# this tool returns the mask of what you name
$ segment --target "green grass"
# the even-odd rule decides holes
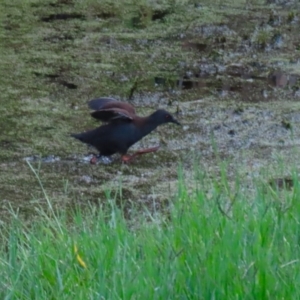
[[[140,95],[141,100],[135,99],[139,113],[146,114],[163,103],[143,99],[144,94],[160,91],[168,93],[173,82],[203,60],[210,64],[221,59],[224,66],[236,65],[240,42],[246,37],[260,44],[268,43],[271,38],[262,27],[258,33],[255,27],[267,21],[274,5],[269,6],[262,0],[211,1],[143,0],[112,1],[80,0],[39,0],[13,1],[3,0],[0,5],[0,15],[3,25],[0,29],[2,65],[1,104],[2,121],[1,150],[1,223],[6,202],[13,207],[10,214],[11,223],[1,227],[0,248],[0,299],[299,299],[298,285],[299,263],[299,183],[295,179],[293,191],[275,191],[269,186],[262,183],[270,178],[262,176],[248,185],[228,177],[228,172],[222,167],[221,177],[211,174],[218,171],[218,162],[213,158],[205,175],[195,171],[194,181],[185,179],[193,177],[191,154],[195,149],[199,155],[208,142],[193,144],[181,138],[182,132],[171,129],[165,136],[181,141],[180,155],[174,156],[170,147],[153,160],[142,160],[129,168],[116,164],[109,166],[93,166],[79,163],[72,156],[81,151],[78,144],[68,138],[69,134],[95,125],[88,116],[86,100],[99,95],[118,95],[124,100],[128,98],[133,87],[137,84],[136,95]],[[195,108],[195,114],[189,114],[193,108],[183,102],[204,97],[196,88],[191,94],[182,93],[175,99],[185,109],[182,118],[185,125],[197,124],[203,132],[215,126],[215,119],[210,124],[211,104],[215,105],[214,114],[223,109],[227,114],[220,117],[221,121],[228,118],[227,107],[235,107],[236,98],[226,102],[213,96]],[[292,45],[298,41],[297,24],[293,26],[283,20],[290,13],[280,8],[282,23],[280,28],[285,35],[287,46],[271,54],[257,53],[256,59],[262,67],[270,62],[291,61]],[[34,176],[22,159],[35,154],[62,156],[62,162],[55,164],[40,164]],[[264,158],[275,169],[273,144],[267,149],[266,144],[259,141],[247,161],[254,165]],[[201,26],[218,27],[223,24],[237,33],[226,35],[225,51],[213,32],[207,37],[201,34]],[[273,125],[292,109],[298,111],[298,104],[285,101],[271,106],[276,116],[271,121]],[[179,173],[178,192],[170,202],[163,199],[169,196],[179,158],[184,156],[185,176]],[[60,13],[84,15],[81,19],[58,20],[47,22],[42,20]],[[201,53],[181,47],[186,40],[211,46]],[[157,209],[152,209],[148,203],[141,209],[141,199],[151,199],[152,193],[158,194]],[[244,53],[239,62],[246,66],[253,61],[253,52],[248,50],[249,56]],[[153,77],[163,77],[170,86],[156,88]],[[100,205],[83,208],[88,198],[93,204],[98,196]],[[120,196],[112,197],[115,191],[102,192],[109,186],[118,189]],[[65,81],[74,84],[78,89],[70,89],[61,84]],[[274,99],[287,99],[283,93],[277,90]],[[284,151],[283,156],[294,163],[298,160]],[[251,123],[254,113],[246,112],[245,120]],[[80,179],[85,176],[91,177],[94,183],[88,184]],[[21,221],[24,216],[34,219],[30,224]],[[164,13],[165,17],[154,20],[154,16]],[[187,132],[194,142],[195,131]],[[232,149],[228,148],[225,157],[231,157]],[[116,186],[119,177],[125,188]],[[209,160],[212,156],[205,154],[201,160]],[[243,172],[240,180],[249,180]],[[286,172],[286,164],[282,164],[282,173]],[[296,72],[296,66],[285,63]],[[199,116],[204,117],[205,122],[199,123]],[[74,203],[80,203],[80,207],[74,210]],[[237,168],[235,159],[231,173]],[[64,191],[62,181],[67,180]],[[43,178],[44,188],[38,176]],[[173,100],[172,93],[166,98]],[[207,107],[209,112],[201,114]],[[18,207],[20,215],[14,212]],[[236,157],[242,154],[233,152]]]
[[[295,178],[293,191],[276,191],[258,181],[251,192],[242,188],[238,181],[230,185],[224,175],[220,181],[212,180],[209,185],[199,174],[195,178],[194,189],[187,189],[183,176],[179,176],[178,193],[173,200],[169,215],[165,216],[150,214],[147,210],[136,212],[134,220],[129,220],[124,217],[122,205],[117,205],[113,199],[107,199],[107,205],[83,211],[79,209],[75,212],[53,212],[49,198],[49,211],[40,211],[40,217],[27,228],[19,222],[17,216],[2,237],[5,241],[0,249],[0,299],[299,299],[300,293],[296,283],[299,279],[299,226],[300,204],[299,184]],[[74,245],[78,248],[80,258],[84,261],[85,268],[74,252]]]

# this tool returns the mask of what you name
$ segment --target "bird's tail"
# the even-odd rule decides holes
[[[81,141],[83,141],[83,136],[80,132],[79,134],[70,134],[70,136],[77,139]]]

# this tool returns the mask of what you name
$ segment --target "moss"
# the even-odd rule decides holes
[[[0,18],[3,25],[0,29],[1,80],[0,159],[2,171],[0,175],[1,201],[2,208],[10,203],[14,209],[19,208],[33,214],[36,204],[44,204],[41,191],[24,158],[28,156],[39,155],[45,157],[53,154],[61,159],[52,163],[33,163],[38,170],[46,190],[57,199],[56,204],[64,207],[79,202],[104,200],[107,189],[114,190],[121,181],[125,188],[122,198],[150,203],[154,194],[164,202],[176,188],[177,166],[181,160],[188,170],[192,164],[191,153],[196,153],[197,160],[202,154],[213,164],[210,154],[205,154],[211,147],[210,126],[217,126],[218,119],[223,120],[236,99],[249,101],[248,91],[253,89],[253,102],[261,100],[261,90],[266,84],[261,81],[252,85],[241,78],[232,78],[225,73],[219,74],[217,78],[209,73],[204,79],[199,75],[203,64],[216,66],[219,70],[237,62],[247,66],[258,60],[262,65],[284,59],[292,59],[291,52],[284,49],[270,55],[263,52],[256,53],[257,58],[253,60],[252,51],[239,52],[245,42],[257,39],[261,43],[264,38],[256,34],[255,27],[267,16],[270,9],[267,5],[261,6],[261,1],[251,1],[252,10],[244,10],[244,1],[227,2],[195,1],[176,1],[172,0],[153,1],[133,0],[119,1],[39,0],[13,1],[3,0],[0,4]],[[160,105],[173,112],[178,111],[183,124],[189,128],[185,131],[168,125],[149,136],[133,149],[161,144],[162,148],[156,153],[141,157],[131,166],[121,166],[118,160],[110,165],[99,165],[93,166],[81,162],[80,158],[88,152],[86,147],[69,137],[69,133],[82,131],[99,125],[89,115],[86,100],[100,96],[114,96],[119,99],[131,101],[142,115],[148,114]],[[218,93],[225,87],[248,87],[243,95],[230,94],[220,100]],[[193,73],[191,80],[199,83],[192,89],[180,90],[177,83],[188,73]],[[186,41],[202,43],[207,46],[198,50],[184,46]],[[288,26],[281,26],[281,33],[299,34]],[[222,151],[231,158],[231,148],[227,145]],[[89,184],[81,178],[86,175],[93,179]],[[289,65],[286,70],[293,69],[297,73],[297,65]],[[279,13],[289,16],[283,9]]]

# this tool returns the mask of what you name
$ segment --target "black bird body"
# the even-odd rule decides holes
[[[140,140],[149,133],[157,127],[155,124],[148,124],[147,128],[141,128],[137,127],[131,122],[123,123],[125,122],[116,122],[112,123],[106,124],[92,130],[85,132],[77,134],[73,134],[72,136],[87,144],[94,146],[98,150],[101,155],[108,156],[115,154],[115,153],[126,154],[128,149],[134,144]]]
[[[130,147],[157,128],[159,125],[170,122],[180,124],[171,114],[164,110],[158,110],[149,116],[147,117],[140,117],[135,114],[135,110],[130,104],[121,102],[108,98],[100,98],[89,101],[89,106],[96,111],[90,113],[93,117],[108,123],[89,131],[77,134],[72,134],[73,137],[81,141],[94,147],[98,150],[100,155],[109,156],[118,153],[125,155]]]

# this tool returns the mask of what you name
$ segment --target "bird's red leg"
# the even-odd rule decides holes
[[[140,155],[148,153],[155,152],[159,149],[159,146],[154,147],[145,149],[143,149],[139,150],[132,155],[134,156]]]
[[[90,164],[96,164],[98,160],[97,156],[94,155],[90,160]]]
[[[159,146],[154,147],[145,149],[143,149],[139,150],[134,153],[135,154],[129,155],[123,155],[121,159],[122,159],[122,162],[127,163],[131,162],[136,156],[148,153],[155,152],[159,149]]]

